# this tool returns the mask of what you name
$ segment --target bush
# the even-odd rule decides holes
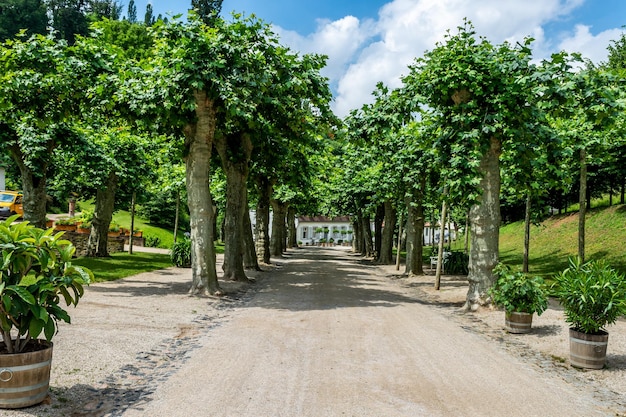
[[[469,260],[469,255],[462,251],[450,251],[444,261],[445,269],[446,273],[453,274],[458,274],[467,275],[469,272],[468,268]]]
[[[494,272],[498,277],[494,286],[490,289],[490,293],[495,304],[504,308],[506,312],[510,312],[536,313],[540,316],[547,308],[547,292],[544,281],[541,277],[537,276],[532,277],[519,271],[513,273],[508,266],[501,263],[494,268]]]
[[[161,239],[160,238],[156,236],[146,235],[144,239],[144,245],[147,247],[154,247],[154,248],[158,247],[161,241]]]
[[[171,259],[173,264],[178,267],[182,267],[187,268],[191,267],[191,240],[186,238],[182,240],[175,243],[174,244],[171,250]]]
[[[591,261],[583,264],[578,258],[574,259],[570,258],[568,268],[554,277],[555,281],[553,285],[554,293],[559,299],[564,309],[565,320],[574,330],[589,334],[597,334],[602,332],[607,324],[614,324],[619,317],[626,315],[626,280],[624,276],[616,271],[603,261]]]

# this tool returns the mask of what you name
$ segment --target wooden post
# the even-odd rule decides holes
[[[443,266],[443,258],[445,227],[445,222],[447,211],[447,207],[445,199],[442,204],[441,219],[441,228],[439,244],[438,249],[438,258],[436,271],[435,284],[435,289],[438,290],[440,289],[440,279]]]
[[[133,255],[133,244],[134,224],[135,210],[136,196],[136,192],[133,192],[132,196],[131,205],[131,219],[129,241],[129,254]]]

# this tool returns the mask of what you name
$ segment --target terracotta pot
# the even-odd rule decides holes
[[[78,228],[77,227],[74,223],[74,225],[61,225],[55,224],[54,226],[55,230],[60,231],[74,231]]]

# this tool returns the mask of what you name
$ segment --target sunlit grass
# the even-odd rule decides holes
[[[574,212],[551,217],[538,226],[531,226],[531,234],[529,264],[530,272],[549,276],[558,272],[567,267],[568,257],[577,256],[578,252],[578,213]],[[626,240],[626,206],[619,205],[610,207],[592,209],[587,213],[586,222],[585,247],[586,260],[603,259],[620,271],[626,272],[626,261],[623,244]],[[520,268],[522,263],[524,234],[522,221],[503,226],[500,230],[500,261]]]
[[[142,273],[171,267],[172,263],[169,255],[161,254],[138,252],[134,252],[132,256],[127,253],[115,253],[107,258],[90,258],[84,257],[73,260],[73,264],[84,266],[90,269],[94,273],[95,281],[100,282],[111,281]]]

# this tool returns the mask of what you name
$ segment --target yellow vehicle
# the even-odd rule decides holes
[[[23,197],[22,193],[14,191],[0,191],[0,218],[7,218],[14,214],[18,214],[23,217]]]

